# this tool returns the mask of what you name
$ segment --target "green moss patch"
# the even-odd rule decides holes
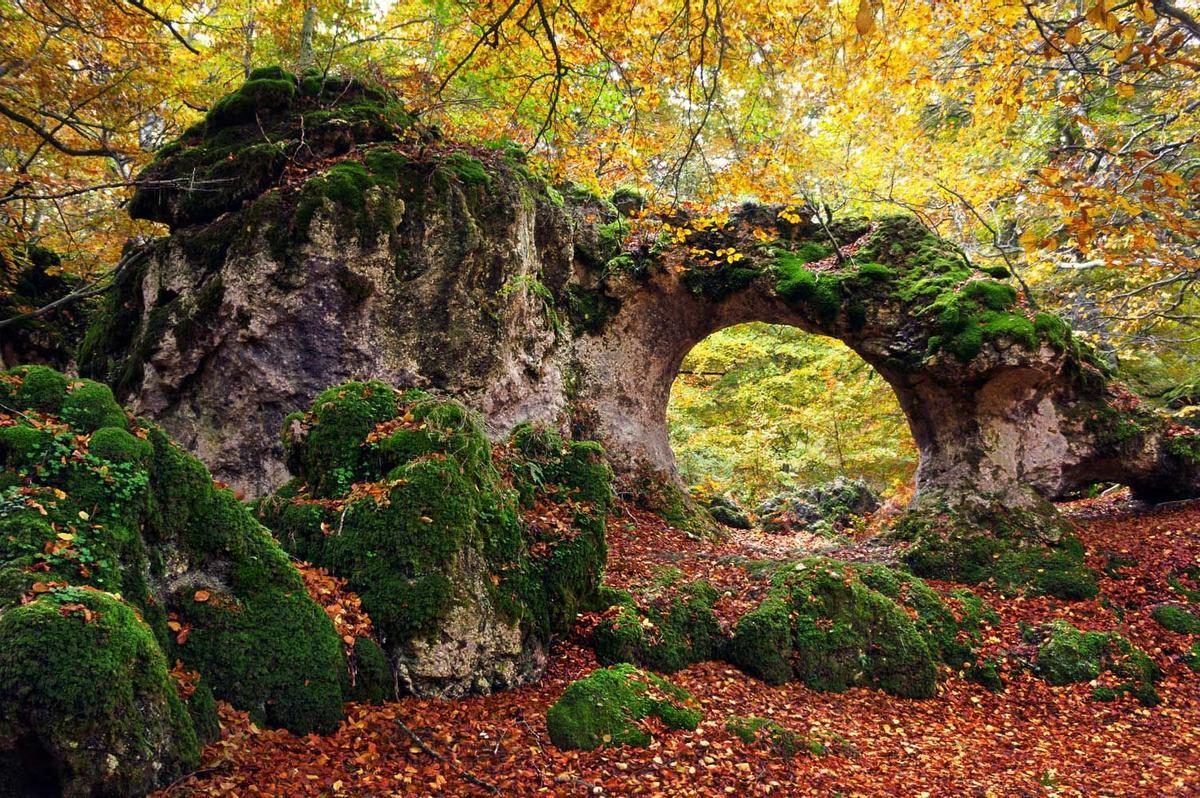
[[[1027,311],[1013,285],[1003,280],[1008,270],[976,267],[956,248],[910,217],[892,215],[854,228],[850,233],[861,237],[854,252],[836,264],[812,265],[833,255],[833,245],[820,239],[783,242],[775,249],[776,290],[785,300],[808,310],[821,324],[833,324],[843,312],[851,331],[866,325],[872,305],[897,305],[902,314],[919,323],[926,346],[914,348],[905,365],[913,369],[926,357],[945,351],[963,363],[974,359],[988,343],[1005,338],[1033,351],[1045,342],[1084,361],[1084,354],[1065,323],[1052,315]]]
[[[1095,697],[1104,700],[1110,700],[1123,693],[1130,693],[1146,706],[1155,706],[1161,701],[1153,683],[1161,676],[1159,669],[1149,657],[1117,632],[1082,632],[1066,621],[1055,621],[1028,634],[1039,643],[1035,668],[1039,676],[1054,686],[1096,681],[1104,674],[1110,675],[1119,683],[1098,687]]]
[[[646,746],[652,741],[652,736],[643,721],[653,717],[669,729],[695,729],[702,717],[694,700],[687,692],[658,676],[641,671],[631,665],[622,664],[594,671],[588,676],[569,685],[564,693],[547,712],[546,723],[551,741],[562,750],[593,750],[602,746]]]
[[[1200,634],[1200,614],[1189,608],[1173,604],[1162,604],[1153,608],[1150,616],[1164,628],[1175,633],[1193,635]]]
[[[185,712],[171,711],[174,738],[209,738],[215,716],[206,708],[214,694],[249,712],[256,721],[302,733],[332,730],[342,718],[342,680],[347,671],[340,641],[327,615],[306,595],[302,581],[285,554],[230,491],[216,488],[205,466],[173,444],[157,427],[125,415],[102,385],[39,372],[31,386],[29,369],[0,373],[8,405],[23,414],[0,417],[0,624],[19,617],[17,608],[54,600],[87,607],[83,622],[90,628],[96,617],[135,617],[132,634],[139,639],[136,670],[176,660],[202,677]],[[167,748],[167,738],[149,740],[154,723],[122,710],[122,725],[93,730],[142,753],[117,756],[123,762],[160,752],[170,766],[191,767],[192,758],[178,757]],[[60,415],[38,409],[58,404]],[[107,681],[97,675],[88,690]],[[2,709],[11,696],[0,691]],[[41,660],[29,668],[54,666]],[[113,789],[113,794],[144,791]]]
[[[1050,507],[1044,514],[1015,510],[996,504],[987,512],[953,508],[941,504],[915,508],[894,524],[892,535],[911,544],[904,555],[905,564],[918,576],[977,584],[986,582],[1008,591],[1020,591],[1072,600],[1092,598],[1098,591],[1095,573],[1085,566],[1083,545],[1063,528],[1064,523]]]
[[[976,667],[975,648],[982,624],[991,613],[976,597],[954,596],[959,612],[957,616],[944,599],[912,575],[882,566],[856,566],[823,558],[811,558],[776,566],[770,592],[761,605],[738,620],[728,648],[729,659],[753,675],[775,685],[795,678],[818,690],[841,691],[853,686],[871,686],[904,697],[932,697],[941,663],[970,672]]]

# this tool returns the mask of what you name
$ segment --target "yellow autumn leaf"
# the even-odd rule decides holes
[[[876,23],[874,10],[869,0],[860,0],[859,5],[855,19],[855,28],[860,37],[865,37],[871,34],[876,28]]]

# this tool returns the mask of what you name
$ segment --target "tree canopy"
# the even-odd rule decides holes
[[[546,176],[599,189],[638,188],[659,209],[681,203],[716,208],[748,199],[789,202],[843,214],[907,210],[979,261],[1015,272],[1034,303],[1061,313],[1152,395],[1173,387],[1179,405],[1196,403],[1200,263],[1200,125],[1200,10],[1194,0],[970,0],[952,3],[917,0],[609,2],[605,0],[314,0],[299,5],[271,0],[117,0],[58,2],[17,0],[0,5],[0,234],[16,265],[30,243],[60,252],[64,271],[87,277],[107,274],[130,237],[156,235],[155,225],[131,221],[123,209],[138,171],[256,67],[270,64],[363,76],[398,89],[410,109],[457,139],[507,142],[524,148]]]

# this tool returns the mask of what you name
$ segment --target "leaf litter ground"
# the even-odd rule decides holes
[[[1182,659],[1199,638],[1167,631],[1149,617],[1154,605],[1181,599],[1170,578],[1200,566],[1200,504],[1140,513],[1113,497],[1064,505],[1088,550],[1088,563],[1102,574],[1099,598],[1082,602],[1006,596],[976,587],[999,611],[1002,622],[985,631],[985,654],[1006,654],[1006,689],[998,694],[951,674],[932,700],[905,700],[869,688],[822,694],[797,684],[769,687],[720,662],[701,663],[669,677],[696,696],[706,716],[696,732],[657,730],[651,747],[559,752],[548,741],[543,716],[568,683],[597,666],[585,640],[589,618],[582,618],[574,636],[555,645],[545,677],[538,684],[494,695],[455,701],[405,699],[380,706],[349,704],[347,721],[331,736],[299,736],[255,727],[243,713],[221,706],[222,738],[205,750],[203,770],[159,792],[160,796],[620,795],[657,796],[770,795],[793,796],[1200,796],[1200,678]],[[706,579],[724,592],[715,609],[726,624],[759,601],[767,585],[746,569],[755,560],[801,556],[813,541],[739,531],[717,544],[695,541],[645,512],[621,506],[611,521],[608,584],[631,587],[669,578]],[[1106,703],[1093,700],[1088,683],[1052,688],[1022,666],[1034,655],[1019,630],[1061,617],[1083,629],[1118,629],[1152,656],[1163,670],[1162,705],[1148,710],[1129,697]],[[770,718],[810,739],[836,741],[828,753],[785,756],[758,744],[747,745],[724,728],[733,715]],[[320,573],[308,573],[308,586],[346,634],[370,629],[355,597],[338,581]],[[851,543],[833,557],[889,559],[890,551],[869,542]]]

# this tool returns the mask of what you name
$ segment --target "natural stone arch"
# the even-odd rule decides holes
[[[579,396],[597,412],[600,435],[618,462],[645,461],[668,473],[674,469],[664,421],[670,386],[686,353],[698,342],[721,328],[750,321],[784,324],[843,341],[893,387],[921,454],[917,496],[952,501],[981,496],[1009,507],[1037,508],[1043,498],[1058,498],[1100,480],[1122,482],[1151,500],[1194,495],[1198,487],[1195,463],[1170,451],[1167,424],[1143,410],[1116,410],[1109,401],[1119,394],[1100,365],[1057,318],[1033,312],[1018,301],[1015,288],[970,266],[954,248],[929,233],[914,219],[893,218],[871,223],[853,220],[826,230],[787,224],[792,247],[801,251],[827,234],[843,243],[844,261],[831,254],[805,266],[792,265],[800,279],[817,285],[784,295],[787,254],[766,266],[744,288],[719,297],[697,290],[688,275],[709,267],[687,263],[679,271],[659,270],[642,281],[617,280],[610,288],[622,305],[601,334],[576,341],[581,361],[592,365]],[[712,249],[746,246],[746,229],[770,224],[778,210],[752,206],[736,210]],[[905,298],[906,285],[931,280],[929,298]],[[823,305],[821,282],[836,293],[836,309]],[[943,277],[946,285],[935,290],[934,282]]]
[[[549,422],[602,441],[619,473],[647,464],[670,479],[674,470],[664,422],[670,383],[690,346],[717,329],[747,320],[788,324],[843,341],[893,385],[921,453],[917,505],[973,504],[1044,513],[1044,501],[1099,479],[1124,482],[1151,499],[1200,493],[1195,438],[1175,438],[1166,421],[1134,405],[1060,320],[1029,308],[1003,274],[982,271],[911,218],[821,220],[802,210],[747,205],[720,220],[699,222],[681,213],[661,221],[687,232],[668,244],[635,230],[609,202],[576,189],[556,190],[531,174],[521,155],[505,150],[464,150],[417,128],[386,93],[350,82],[299,87],[256,108],[244,97],[253,114],[219,113],[189,132],[146,171],[133,214],[169,224],[174,234],[151,245],[143,260],[124,275],[80,353],[84,372],[106,379],[210,464],[217,475],[251,494],[262,494],[285,478],[278,430],[284,416],[339,380],[371,378],[455,394],[482,412],[494,435],[526,420]],[[283,175],[317,168],[298,189]]]

